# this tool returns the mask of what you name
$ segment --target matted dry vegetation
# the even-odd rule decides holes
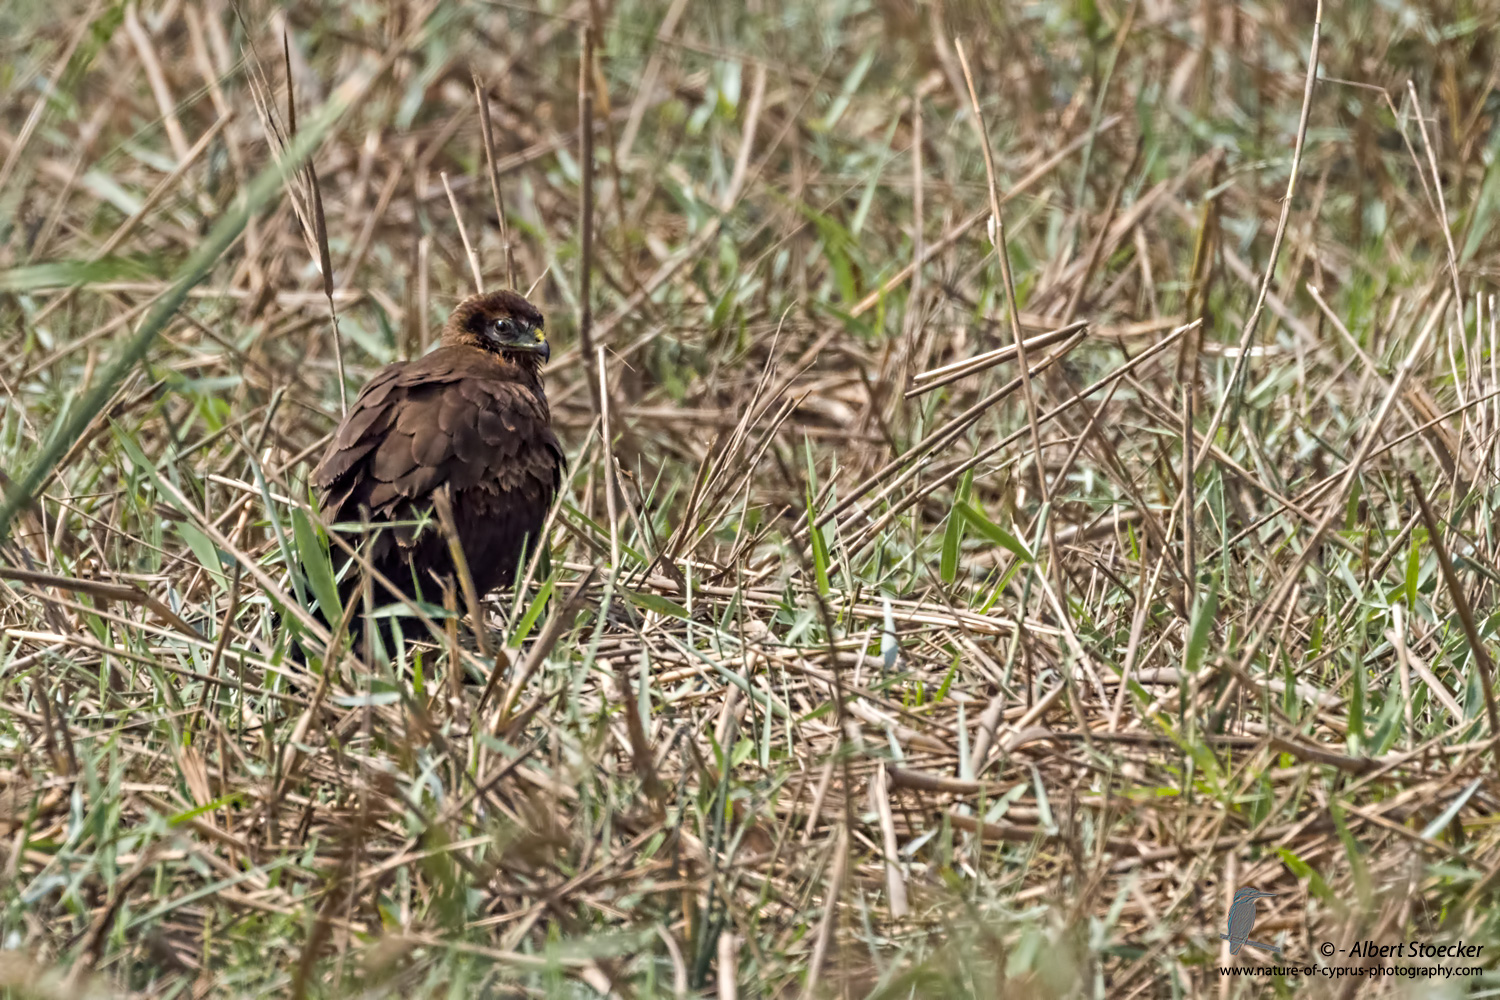
[[[1236,887],[1265,889],[1254,934],[1298,966],[1380,964],[1318,953],[1365,939],[1498,944],[1494,637],[1500,361],[1492,296],[1500,12],[1474,4],[1080,1],[1074,4],[811,0],[301,4],[10,0],[0,11],[0,458],[8,498],[0,564],[0,992],[8,996],[1230,996],[1393,992],[1395,980],[1219,977],[1276,958],[1220,939]],[[521,289],[534,285],[557,348],[546,379],[572,468],[543,562],[520,593],[492,595],[480,635],[457,613],[386,662],[288,657],[320,589],[331,534],[308,512],[306,478],[350,393],[384,362],[420,353],[473,281],[466,237],[491,288],[507,271],[474,79],[494,120],[493,160]],[[1409,989],[1478,991],[1474,976]],[[583,25],[597,30],[597,58],[580,57]]]

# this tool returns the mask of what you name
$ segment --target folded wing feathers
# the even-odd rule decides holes
[[[456,491],[479,489],[496,494],[519,491],[532,503],[546,504],[561,486],[562,450],[548,423],[546,405],[528,385],[463,373],[455,360],[432,355],[417,362],[390,366],[375,377],[360,394],[312,478],[326,516],[335,521],[357,521],[363,506],[375,517],[399,519],[412,515],[410,501],[420,501],[445,482]]]

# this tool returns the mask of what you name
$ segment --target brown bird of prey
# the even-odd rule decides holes
[[[531,546],[540,538],[547,513],[560,488],[566,458],[552,428],[540,370],[550,356],[540,312],[522,296],[509,290],[468,297],[455,308],[442,331],[441,346],[417,360],[388,365],[366,384],[344,418],[312,479],[325,523],[368,521],[374,532],[365,545],[366,558],[409,598],[440,604],[445,580],[456,586],[459,580],[446,536],[434,512],[434,493],[447,489],[458,540],[478,595],[511,585]],[[358,600],[359,566],[351,566],[339,588],[342,601]],[[378,583],[374,588],[377,606],[396,600]],[[384,619],[380,631],[389,651],[390,632]]]

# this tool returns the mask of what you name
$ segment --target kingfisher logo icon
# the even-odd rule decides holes
[[[1306,961],[1285,960],[1282,948],[1251,937],[1257,920],[1257,900],[1281,895],[1246,886],[1235,891],[1229,910],[1226,932],[1218,936],[1229,943],[1229,954],[1239,956],[1246,945],[1277,955],[1277,961],[1264,963],[1246,959],[1215,967],[1218,976],[1235,978],[1316,977],[1327,979],[1389,979],[1432,980],[1485,975],[1486,966],[1450,964],[1451,960],[1481,961],[1485,946],[1460,940],[1438,942],[1417,938],[1388,942],[1365,940],[1346,942],[1346,948],[1328,939],[1317,944]],[[1340,962],[1335,956],[1356,960],[1350,963]],[[1262,937],[1270,936],[1263,928]]]
[[[1230,954],[1237,955],[1243,946],[1248,944],[1265,951],[1281,955],[1281,951],[1279,947],[1251,939],[1250,935],[1256,920],[1256,899],[1273,896],[1278,894],[1263,892],[1252,887],[1242,887],[1235,893],[1228,917],[1227,934],[1220,935],[1221,939],[1230,941]]]

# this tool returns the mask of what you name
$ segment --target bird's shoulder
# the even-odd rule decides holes
[[[336,432],[327,454],[314,472],[311,482],[326,495],[367,493],[372,509],[382,501],[420,496],[445,481],[458,490],[490,482],[508,488],[508,481],[533,466],[561,467],[564,454],[550,426],[550,415],[539,385],[518,377],[518,369],[485,352],[462,346],[442,347],[419,359],[386,366],[364,387]],[[358,488],[354,480],[366,480],[369,490]],[[546,478],[556,480],[556,468]]]

